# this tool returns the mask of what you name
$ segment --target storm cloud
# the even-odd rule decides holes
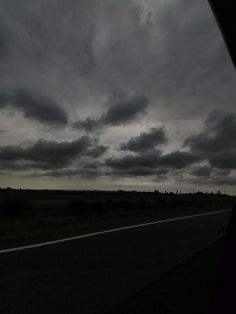
[[[143,167],[152,169],[158,166],[160,158],[160,151],[156,150],[149,152],[139,155],[132,155],[130,154],[120,158],[115,158],[107,159],[107,165],[113,168],[118,169],[123,169],[138,168]]]
[[[205,129],[197,135],[193,135],[186,139],[185,144],[186,146],[190,146],[192,150],[206,152],[216,152],[229,149],[236,147],[236,139],[234,135],[236,132],[236,114],[232,112],[221,111],[219,110],[213,110],[208,116],[205,123]]]
[[[100,125],[99,122],[90,118],[88,118],[84,120],[78,120],[72,125],[76,128],[79,129],[83,129],[88,132],[91,132],[95,130]]]
[[[158,177],[161,181],[159,187],[166,186],[174,190],[179,189],[181,184],[187,189],[202,181],[211,186],[225,183],[232,192],[236,165],[235,116],[236,80],[235,72],[225,45],[207,1],[183,0],[174,1],[132,0],[107,1],[91,0],[44,0],[32,1],[2,0],[0,6],[0,111],[1,139],[0,156],[1,178],[6,186],[40,187],[42,183],[39,177],[44,175],[43,187],[81,188],[89,177],[88,188],[119,189],[126,184],[138,189],[152,189],[158,185]],[[24,169],[28,169],[29,175],[27,180],[23,175]]]
[[[191,172],[192,175],[199,177],[209,177],[209,176],[212,172],[212,168],[208,166],[202,166],[194,168]]]
[[[127,123],[133,120],[139,116],[139,115],[144,114],[146,109],[148,105],[148,101],[146,97],[145,96],[137,95],[139,96],[135,95],[133,96],[123,96],[115,97],[115,99],[112,99],[112,103],[113,102],[111,106],[108,110],[105,115],[101,117],[101,123],[117,126],[115,125],[122,125]]]
[[[159,145],[165,144],[167,143],[167,139],[164,128],[162,127],[160,128],[151,128],[148,132],[142,133],[137,137],[133,138],[131,138],[128,142],[121,145],[121,149],[124,150],[134,151],[135,152],[144,151],[148,149],[154,149],[155,147]]]
[[[41,173],[36,173],[34,174],[38,176],[49,177],[59,178],[64,177],[81,177],[89,179],[93,179],[102,175],[101,167],[102,165],[101,163],[94,161],[92,162],[83,162],[79,163],[76,167],[70,167],[63,169],[56,169],[48,171],[40,172]]]
[[[213,110],[208,116],[205,122],[205,126],[203,131],[196,135],[192,135],[185,140],[184,145],[190,147],[191,151],[199,155],[204,159],[208,160],[210,165],[213,167],[221,169],[236,169],[236,141],[235,137],[236,131],[236,114],[233,112],[222,111],[218,110]]]
[[[25,90],[20,90],[16,91],[0,91],[0,110],[9,107],[22,112],[25,118],[27,118],[31,120],[35,120],[44,124],[61,126],[66,124],[68,119],[65,110],[61,107],[51,100],[45,97],[40,94],[36,94]]]
[[[74,127],[79,129],[83,129],[89,132],[96,130],[98,128],[102,128],[106,126],[115,126],[124,125],[131,122],[146,113],[146,109],[148,105],[148,101],[146,97],[141,95],[121,95],[115,96],[109,100],[109,104],[111,101],[111,105],[106,112],[101,117],[96,120],[89,118],[83,120],[79,120],[74,123]]]
[[[174,151],[168,154],[164,154],[159,150],[151,150],[153,151],[148,151],[135,155],[126,155],[120,158],[107,159],[107,164],[115,173],[119,172],[123,174],[133,174],[137,173],[150,176],[156,174],[167,173],[171,170],[175,170],[184,169],[190,166],[199,161],[199,157],[190,152],[178,151]]]
[[[106,152],[106,147],[99,145],[94,144],[88,136],[83,136],[77,140],[73,141],[68,141],[58,142],[52,141],[40,140],[35,143],[31,145],[25,145],[23,144],[15,146],[8,146],[0,147],[0,165],[1,169],[9,168],[13,165],[14,166],[23,164],[24,167],[29,168],[38,168],[47,169],[62,168],[68,165],[75,160],[79,160],[80,158],[85,156],[89,156],[93,158],[97,158]]]

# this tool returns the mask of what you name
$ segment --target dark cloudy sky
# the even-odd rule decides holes
[[[224,189],[235,194],[236,174],[236,112],[235,108],[236,90],[236,74],[215,21],[206,0],[19,0],[0,0],[0,186],[41,188],[106,189],[173,190],[190,191],[194,188],[206,191]]]

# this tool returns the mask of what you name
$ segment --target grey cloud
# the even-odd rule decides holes
[[[137,155],[127,155],[123,157],[119,158],[111,158],[106,160],[107,165],[115,172],[119,172],[122,174],[139,174],[148,175],[163,174],[168,173],[169,170],[173,170],[184,169],[199,161],[199,158],[195,155],[189,152],[177,151],[172,152],[168,154],[162,154],[162,152],[158,150],[153,150],[151,151],[147,151]]]
[[[140,168],[140,167],[144,168],[148,168],[152,169],[157,167],[159,165],[160,155],[160,151],[156,150],[149,152],[139,155],[127,155],[123,157],[114,159],[111,158],[106,161],[108,166],[109,166],[114,169],[125,169]]]
[[[196,154],[201,156],[201,158],[209,161],[210,166],[220,169],[236,169],[236,141],[235,137],[236,129],[236,114],[232,112],[218,111],[212,111],[208,116],[206,120],[205,127],[203,131],[196,135],[192,135],[185,140],[184,146],[189,146],[191,151]]]
[[[95,26],[92,24],[90,24],[84,36],[81,40],[80,45],[79,43],[80,48],[78,52],[78,58],[79,62],[78,67],[80,73],[84,75],[87,75],[95,65],[95,60],[92,47],[95,31]]]
[[[72,125],[76,128],[79,129],[83,129],[88,132],[90,132],[94,131],[97,127],[99,123],[97,123],[99,122],[90,118],[85,119],[87,120],[78,120]]]
[[[67,177],[83,177],[87,179],[92,179],[97,177],[103,174],[101,169],[103,165],[101,162],[95,160],[91,161],[88,160],[84,161],[79,162],[79,164],[74,167],[68,167],[61,169],[55,169],[47,171],[43,171],[34,173],[33,175],[41,177],[52,177],[56,178]]]
[[[66,165],[71,161],[76,158],[83,156],[88,150],[92,146],[91,142],[89,138],[84,136],[79,139],[75,141],[68,142],[68,141],[61,142],[57,142],[41,140],[30,146],[26,147],[22,145],[14,146],[5,146],[0,148],[0,163],[2,169],[6,164],[10,165],[20,163],[21,161],[28,162],[28,165],[33,168],[59,168]]]
[[[155,174],[158,176],[165,176],[169,173],[169,169],[165,168],[160,168],[155,170]]]
[[[198,186],[198,187],[201,186],[216,187],[221,189],[222,191],[222,187],[228,186],[232,186],[236,184],[236,180],[234,176],[228,174],[230,173],[223,175],[219,173],[215,172],[208,176],[201,175],[198,175],[195,176],[191,179],[189,179],[189,183],[191,183]]]
[[[210,113],[206,120],[205,126],[205,130],[196,135],[193,135],[186,139],[184,145],[189,147],[193,150],[205,152],[218,152],[227,149],[229,149],[236,146],[236,140],[235,136],[236,130],[236,114],[232,112],[227,112],[216,110]]]
[[[4,19],[1,13],[0,15],[0,57],[6,57],[9,52],[10,40],[11,42],[10,37],[11,37],[9,31],[6,26],[5,23]]]
[[[160,128],[151,128],[148,132],[144,133],[141,133],[138,137],[132,138],[126,143],[122,144],[121,147],[122,150],[128,150],[136,152],[144,151],[148,149],[152,149],[159,145],[167,143],[167,139],[164,128],[162,127]]]
[[[110,93],[114,88],[120,88],[125,90],[144,91],[152,100],[157,101],[166,109],[188,115],[196,111],[195,102],[199,97],[198,108],[204,112],[205,103],[209,103],[206,98],[206,89],[209,95],[214,94],[214,99],[220,106],[219,95],[228,95],[226,99],[232,103],[233,86],[232,77],[222,40],[217,29],[207,3],[203,1],[191,1],[181,0],[177,1],[153,2],[150,12],[154,19],[142,20],[142,7],[149,5],[144,1],[132,1],[120,0],[115,3],[108,1],[103,2],[87,0],[73,1],[26,1],[22,4],[17,1],[3,0],[2,5],[10,19],[9,24],[16,35],[15,41],[16,61],[23,59],[31,70],[30,66],[36,63],[40,65],[35,71],[40,73],[43,68],[50,78],[51,71],[56,69],[58,76],[52,78],[56,81],[63,82],[66,88],[70,89],[73,81],[77,86],[78,73],[86,73],[86,77],[80,81],[80,93],[88,97],[92,90],[94,94]],[[20,71],[15,67],[14,73],[19,79],[24,78],[26,70]],[[44,86],[49,83],[44,76]],[[189,94],[195,101],[189,101]],[[221,75],[217,74],[220,65]],[[50,87],[56,83],[51,81]],[[230,84],[221,84],[225,81]]]
[[[231,171],[230,169],[217,169],[217,172],[216,172],[218,176],[225,176],[225,177],[229,175],[230,175]]]
[[[10,98],[8,94],[3,92],[2,93],[0,89],[0,110],[6,107],[8,104]]]
[[[136,168],[132,168],[116,171],[115,169],[114,173],[119,175],[124,174],[126,176],[141,176],[141,177],[145,176],[149,176],[154,175],[154,170],[150,168],[142,167],[134,167]]]
[[[97,128],[102,128],[106,126],[112,125],[113,126],[124,125],[136,119],[140,116],[146,113],[146,109],[148,105],[148,101],[146,97],[142,95],[116,95],[110,99],[109,103],[111,104],[106,113],[96,120],[89,118],[83,120],[79,120],[74,123],[74,127],[79,129],[83,129],[89,132],[93,131]]]
[[[36,94],[32,92],[24,90],[20,90],[16,91],[11,91],[7,92],[1,91],[0,94],[0,109],[3,109],[8,106],[13,107],[13,108],[22,112],[26,118],[40,122],[45,124],[54,125],[58,126],[66,124],[68,119],[65,110],[61,107],[51,100],[45,97],[40,94]]]
[[[92,4],[90,0],[84,1],[62,1],[60,0],[52,2],[48,1],[40,1],[34,2],[26,0],[23,4],[13,0],[1,1],[0,14],[2,10],[8,18],[6,22],[15,36],[13,45],[20,59],[40,62],[44,61],[48,62],[52,61],[55,67],[54,59],[60,59],[73,64],[77,72],[87,73],[94,62],[92,47],[94,32],[94,27],[93,23],[94,15],[94,6],[97,7],[96,3]],[[55,39],[55,33],[57,33],[57,37]]]
[[[52,101],[46,98],[41,95],[35,95],[22,90],[15,94],[13,98],[13,106],[23,112],[25,117],[36,120],[43,123],[47,124],[64,125],[67,123],[67,116],[64,110]]]
[[[213,171],[211,167],[207,166],[200,166],[202,167],[197,167],[192,170],[191,173],[193,175],[199,177],[209,177],[211,175],[212,171]]]
[[[127,169],[124,173],[125,175],[132,176],[142,176],[140,177],[149,176],[155,177],[158,179],[162,179],[166,177],[169,172],[169,170],[165,168],[156,168],[154,169],[142,167],[139,167],[135,168]],[[122,173],[118,172],[119,175]]]
[[[98,158],[102,156],[108,149],[108,146],[100,145],[98,145],[94,147],[87,152],[87,155],[92,157],[94,158]]]
[[[6,53],[7,48],[6,46],[5,39],[3,35],[3,33],[2,35],[0,31],[0,55],[1,57],[5,55]]]
[[[201,160],[198,155],[195,154],[190,152],[180,151],[175,151],[165,155],[162,155],[159,162],[161,166],[164,166],[170,168],[179,169],[183,169],[191,165],[200,160]]]
[[[98,169],[86,168],[82,168],[84,167],[80,168],[71,168],[60,170],[55,170],[37,173],[34,174],[34,175],[42,177],[52,177],[56,178],[67,177],[82,177],[88,179],[93,179],[101,175],[101,173]]]
[[[151,152],[156,142],[148,141],[144,144],[142,134],[121,146],[139,154],[120,157],[121,151],[116,151],[116,158],[109,158],[109,151],[102,145],[92,143],[81,156],[92,159],[107,153],[111,165],[106,166],[113,172],[131,175],[149,175],[169,171],[169,182],[176,179],[176,173],[190,172],[193,165],[199,161],[209,162],[209,167],[225,170],[234,168],[235,144],[231,134],[235,134],[235,123],[232,117],[224,118],[216,112],[209,116],[205,126],[196,131],[207,112],[214,108],[234,108],[236,93],[235,74],[220,34],[208,5],[207,1],[183,0],[150,1],[136,0],[103,1],[91,0],[42,0],[34,1],[2,0],[0,7],[0,85],[2,89],[17,91],[10,97],[0,92],[0,108],[4,109],[8,106],[21,112],[26,118],[50,125],[63,126],[68,122],[67,112],[71,117],[78,113],[79,120],[75,123],[75,127],[90,132],[110,127],[109,134],[99,134],[117,147],[121,130],[111,127],[125,125],[145,114],[148,99],[148,113],[142,125],[146,128],[154,123],[170,124],[170,147],[176,147],[177,142],[183,141],[192,119],[194,132],[185,142],[186,153],[182,150],[169,153]],[[12,162],[6,158],[0,162],[2,168],[20,169],[23,164],[27,167],[40,167],[58,171],[62,169],[51,169],[53,162],[37,161],[32,157],[25,160],[13,158],[15,148],[23,156],[29,147],[21,146],[15,147],[11,153]],[[4,115],[0,123],[8,132],[9,143],[16,143],[21,141],[24,134],[28,140],[30,131]],[[60,163],[71,173],[91,171],[84,166],[67,165],[73,158],[66,158]],[[57,138],[74,138],[76,131],[67,129],[65,133],[59,133]],[[39,134],[31,123],[33,139],[44,137],[42,127]],[[125,95],[114,95],[107,104],[103,102],[117,90],[123,91]],[[53,130],[48,135],[45,127],[45,137],[56,136]],[[151,16],[144,17],[148,5]],[[88,119],[83,120],[85,112],[91,112]],[[27,85],[27,91],[23,91],[23,96],[18,92]],[[180,132],[175,138],[174,132],[178,127]],[[8,136],[2,136],[5,144]],[[99,185],[101,181],[96,181],[93,186]],[[216,176],[216,169],[210,176]],[[40,96],[30,91],[38,91]],[[127,138],[131,137],[127,128]],[[60,107],[56,104],[60,98]],[[200,180],[205,177],[195,177]]]
[[[212,183],[215,185],[219,186],[226,185],[231,186],[235,186],[236,184],[236,178],[234,177],[218,177],[213,179],[212,178]]]
[[[166,169],[155,169],[144,167],[134,167],[136,168],[122,169],[113,169],[112,175],[113,174],[118,176],[125,175],[123,176],[138,177],[145,177],[154,176],[158,178],[165,177],[168,173],[169,171]]]
[[[209,159],[210,165],[219,169],[236,169],[236,147],[234,147],[234,148],[219,152],[218,152],[214,154],[210,154]]]
[[[117,125],[121,125],[131,121],[138,117],[139,115],[144,114],[146,109],[148,105],[148,101],[146,97],[141,95],[135,95],[133,96],[123,96],[115,97],[115,99],[112,99],[112,104],[105,115],[101,118],[101,122],[105,124],[108,124],[116,126]]]

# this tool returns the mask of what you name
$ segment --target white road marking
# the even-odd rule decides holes
[[[100,231],[87,234],[70,237],[57,240],[56,240],[45,242],[29,245],[19,247],[4,249],[0,250],[0,254],[14,252],[31,249],[39,247],[47,246],[55,244],[67,242],[80,239],[87,238],[100,235],[116,232],[126,230],[138,228],[158,224],[165,223],[182,220],[190,219],[199,217],[212,215],[219,214],[232,211],[230,210],[232,209],[228,209],[224,210],[217,211],[211,212],[209,212],[201,214],[196,214],[189,216],[185,216],[173,218],[166,219],[147,223],[139,224],[123,227]]]

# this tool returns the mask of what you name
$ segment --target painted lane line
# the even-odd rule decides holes
[[[188,216],[184,216],[180,217],[172,218],[156,221],[140,224],[133,225],[129,226],[116,228],[102,231],[95,232],[87,234],[70,237],[57,240],[56,240],[45,242],[29,245],[24,246],[5,249],[0,250],[0,254],[2,254],[14,252],[31,249],[56,244],[67,242],[75,240],[97,236],[110,233],[116,232],[133,229],[149,226],[159,224],[171,222],[182,220],[184,220],[201,217],[206,216],[219,214],[229,212],[231,211],[231,209],[228,209],[224,210],[217,211],[211,212],[209,212],[201,214],[196,214]]]

